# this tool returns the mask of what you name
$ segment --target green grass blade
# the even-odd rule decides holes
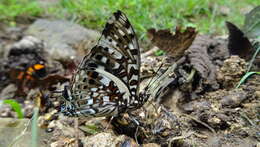
[[[249,72],[245,74],[239,82],[239,84],[235,87],[238,88],[239,88],[241,84],[245,82],[245,80],[254,74],[256,74],[260,75],[260,72]]]
[[[39,109],[40,108],[36,107],[35,106],[32,120],[32,147],[37,147],[38,141],[38,128],[37,121],[38,123],[37,119],[38,120]]]
[[[251,68],[256,57],[260,50],[260,45],[255,52],[251,60],[250,61],[247,71],[248,72],[249,72]]]
[[[21,106],[19,103],[14,100],[10,99],[6,100],[3,100],[4,105],[5,104],[8,104],[13,108],[11,109],[15,109],[14,110],[17,114],[18,118],[23,118],[24,117]]]

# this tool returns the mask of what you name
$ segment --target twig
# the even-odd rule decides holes
[[[75,147],[79,147],[79,125],[78,118],[75,118],[74,120],[75,134]]]
[[[248,121],[250,125],[256,128],[257,128],[255,124],[249,119],[251,118],[247,118],[249,117],[244,113],[240,112],[241,117],[242,117],[247,121]]]
[[[176,140],[184,139],[189,137],[193,134],[195,133],[193,132],[188,132],[188,133],[184,135],[171,138],[169,142],[168,147],[171,147],[172,142]]]
[[[138,130],[139,126],[137,126],[135,133],[135,140],[138,145],[139,145],[137,137],[138,133]]]
[[[257,55],[260,51],[260,45],[256,50],[252,58],[249,63],[249,65],[247,69],[247,72],[249,72]]]
[[[195,136],[199,138],[205,139],[209,137],[208,136],[197,133],[194,133]]]
[[[181,114],[197,122],[198,123],[199,123],[209,129],[212,133],[216,134],[216,131],[211,127],[205,123],[191,116],[186,114]]]

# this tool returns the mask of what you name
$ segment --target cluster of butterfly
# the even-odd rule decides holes
[[[147,91],[148,86],[144,92],[139,92],[140,82],[140,51],[136,35],[127,17],[121,11],[117,11],[109,19],[96,46],[92,48],[89,54],[85,56],[79,65],[77,70],[72,79],[70,86],[65,86],[63,94],[65,101],[61,108],[62,113],[68,116],[83,116],[88,117],[111,116],[116,116],[122,113],[131,111],[141,107],[148,99],[150,95]]]

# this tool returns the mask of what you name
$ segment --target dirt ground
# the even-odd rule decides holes
[[[56,60],[47,51],[45,43],[35,37],[27,37],[24,32],[29,25],[19,25],[13,28],[1,25],[0,34],[0,99],[14,99],[22,105],[25,118],[31,118],[33,114],[33,108],[37,105],[40,109],[38,125],[50,137],[41,139],[43,146],[73,146],[77,145],[82,146],[137,146],[141,144],[145,146],[168,146],[187,147],[192,146],[209,147],[229,147],[233,146],[250,147],[260,146],[260,100],[260,78],[257,74],[252,76],[238,88],[236,86],[246,71],[248,61],[238,56],[231,56],[227,47],[228,43],[228,37],[202,35],[198,33],[191,35],[193,39],[186,42],[184,47],[180,45],[181,50],[168,49],[174,45],[162,43],[171,55],[155,56],[150,50],[155,50],[151,42],[145,46],[140,43],[145,49],[142,50],[142,65],[141,69],[142,79],[141,87],[145,87],[154,74],[164,77],[158,82],[154,82],[150,90],[152,97],[143,107],[131,113],[114,118],[72,118],[66,117],[59,113],[62,101],[58,93],[53,93],[53,91],[61,90],[70,80],[82,56],[88,52],[85,47],[83,42],[74,45],[75,51],[81,56],[71,59],[67,58]],[[16,114],[9,106],[1,105],[0,110],[0,118],[17,118]],[[152,39],[161,42],[152,31]],[[38,74],[31,74],[30,67]],[[259,71],[259,67],[254,66],[254,71]],[[177,36],[168,38],[174,40]],[[165,32],[161,35],[165,36]],[[35,65],[39,65],[38,69]],[[162,68],[158,69],[163,64]]]

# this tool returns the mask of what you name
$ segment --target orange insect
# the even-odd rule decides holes
[[[28,80],[32,80],[42,78],[46,76],[46,69],[44,64],[35,64],[32,66],[28,67],[26,71],[22,71],[18,74],[17,79],[20,80],[26,79]]]

